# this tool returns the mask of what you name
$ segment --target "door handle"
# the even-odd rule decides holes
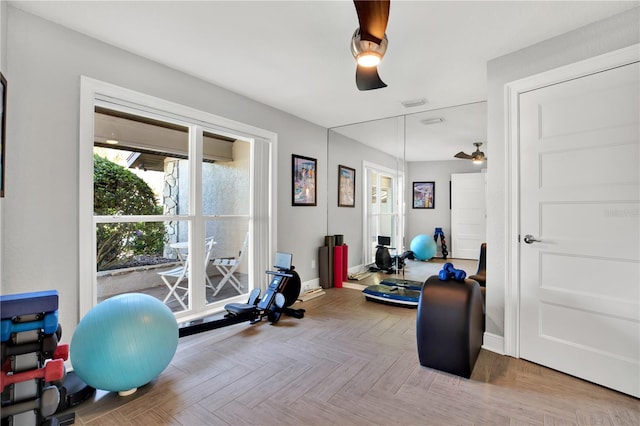
[[[542,241],[537,239],[531,235],[529,234],[528,234],[524,236],[524,242],[528,244],[531,244],[535,242],[542,242]]]

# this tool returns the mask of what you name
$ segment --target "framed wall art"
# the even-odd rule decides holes
[[[356,173],[355,169],[342,165],[338,165],[338,207],[355,207],[355,179]]]
[[[317,160],[313,158],[292,154],[292,206],[317,206],[316,193],[316,184]]]
[[[435,182],[432,181],[428,182],[413,182],[413,202],[412,207],[415,209],[434,209],[435,205]]]
[[[0,72],[0,197],[4,197],[5,181],[5,156],[6,134],[6,124],[7,86],[7,82],[4,76]]]

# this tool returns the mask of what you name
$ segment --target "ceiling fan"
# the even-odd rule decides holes
[[[471,154],[467,154],[462,151],[453,156],[456,158],[465,159],[470,159],[475,163],[479,164],[488,159],[485,156],[484,152],[480,151],[480,146],[484,143],[480,142],[476,142],[472,144],[476,147],[476,151]]]
[[[356,84],[358,89],[362,91],[383,88],[388,86],[379,78],[377,67],[386,52],[388,41],[385,33],[389,16],[390,0],[373,1],[354,0],[355,7],[358,15],[359,26],[354,33],[351,42],[351,51],[357,63],[356,76]]]

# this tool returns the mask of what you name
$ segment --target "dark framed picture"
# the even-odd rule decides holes
[[[355,169],[342,165],[338,165],[338,207],[355,207],[355,181],[356,173]]]
[[[0,197],[4,197],[5,181],[5,155],[6,133],[6,124],[7,86],[7,82],[1,72],[0,74]]]
[[[431,181],[432,182],[413,182],[413,203],[412,205],[414,209],[434,209],[435,205],[435,182]]]
[[[292,206],[317,206],[316,193],[316,182],[317,160],[313,158],[292,154]]]

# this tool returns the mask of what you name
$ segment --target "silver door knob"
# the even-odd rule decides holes
[[[541,242],[541,240],[536,239],[536,238],[529,234],[528,234],[524,236],[524,242],[528,244],[531,244],[535,242]]]

